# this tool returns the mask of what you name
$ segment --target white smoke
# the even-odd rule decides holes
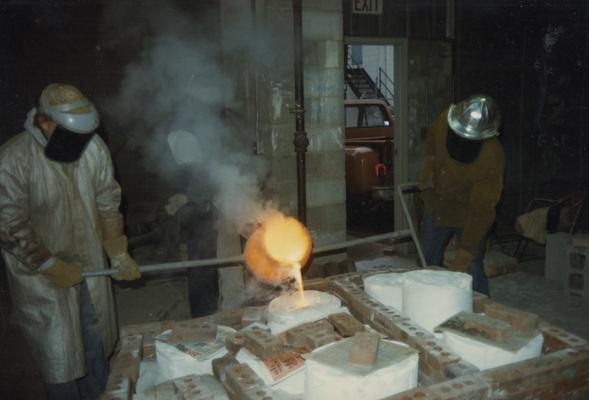
[[[175,173],[176,166],[169,156],[167,135],[174,130],[188,131],[195,135],[202,148],[203,159],[194,167],[192,184],[210,192],[223,220],[233,224],[241,233],[249,225],[257,221],[268,206],[263,203],[259,185],[265,171],[265,165],[253,155],[252,138],[244,137],[243,132],[228,125],[225,115],[239,115],[242,105],[236,94],[237,82],[223,71],[221,47],[210,36],[214,28],[206,23],[208,16],[195,16],[171,2],[157,1],[157,7],[146,7],[139,2],[113,1],[108,6],[105,26],[112,48],[140,50],[126,67],[118,95],[105,107],[108,117],[130,136],[125,145],[140,148],[146,157],[150,170],[158,171],[164,176]],[[255,40],[242,32],[248,32],[240,26],[241,35],[234,35],[239,41],[231,40],[233,51],[246,52]]]

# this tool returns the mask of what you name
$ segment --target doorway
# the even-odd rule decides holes
[[[405,93],[406,81],[406,66],[402,60],[406,59],[407,45],[404,39],[346,38],[344,44],[344,61],[345,65],[344,88],[346,155],[346,195],[348,232],[359,235],[370,235],[400,229],[406,222],[398,216],[400,207],[395,207],[395,183],[406,181],[407,160],[406,155],[406,126],[407,126]]]

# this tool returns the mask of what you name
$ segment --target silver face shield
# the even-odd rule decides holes
[[[69,131],[81,134],[88,134],[94,132],[99,125],[99,115],[94,105],[87,99],[80,100],[75,102],[57,105],[49,105],[46,99],[42,98],[40,102],[40,111],[46,114],[56,123]],[[77,110],[82,108],[86,108],[90,111],[83,113],[72,113],[71,111]]]
[[[500,124],[500,113],[495,102],[491,97],[484,95],[475,95],[450,106],[448,113],[448,125],[457,135],[465,139],[472,140],[485,140],[499,135],[498,129]]]

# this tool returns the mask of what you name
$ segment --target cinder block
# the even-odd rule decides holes
[[[354,336],[353,335],[358,332],[365,331],[365,326],[352,316],[346,313],[339,313],[337,314],[333,314],[328,317],[328,321],[334,326],[338,333],[344,337]]]
[[[369,332],[358,332],[352,339],[352,343],[349,349],[350,361],[355,364],[368,365],[374,365],[377,359],[380,340],[380,334]]]
[[[262,359],[272,358],[281,354],[284,350],[284,345],[282,341],[268,332],[261,330],[244,331],[245,340],[245,344],[248,349]]]
[[[220,358],[214,359],[212,362],[212,367],[214,376],[221,382],[224,383],[226,382],[226,372],[229,367],[235,366],[239,364],[238,362],[232,354],[227,354]]]
[[[485,314],[490,317],[509,323],[515,331],[526,334],[532,333],[536,328],[537,330],[539,320],[538,315],[502,305],[498,303],[493,303],[485,305]]]

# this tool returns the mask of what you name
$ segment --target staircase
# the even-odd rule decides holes
[[[393,92],[391,89],[393,82],[382,68],[379,67],[378,83],[375,82],[363,67],[356,65],[355,64],[350,56],[347,61],[345,78],[348,86],[358,99],[380,99],[385,101],[390,106],[392,106],[393,100]]]

